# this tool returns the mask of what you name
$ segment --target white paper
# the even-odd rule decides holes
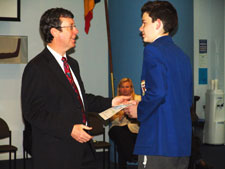
[[[133,104],[122,104],[124,105],[115,106],[108,109],[98,114],[104,119],[105,120],[106,120],[110,118],[118,112],[123,109],[132,105]]]

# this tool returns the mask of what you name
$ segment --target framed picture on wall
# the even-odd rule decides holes
[[[20,21],[20,0],[0,0],[0,21]]]
[[[28,37],[26,36],[16,36],[0,35],[0,64],[26,64],[28,61]]]

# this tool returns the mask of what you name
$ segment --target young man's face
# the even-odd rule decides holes
[[[153,22],[152,23],[152,18],[150,17],[148,13],[145,12],[142,17],[142,24],[140,28],[139,29],[142,34],[143,40],[145,42],[151,43],[155,41],[155,38],[156,40],[158,36],[157,25],[158,24],[157,20]]]

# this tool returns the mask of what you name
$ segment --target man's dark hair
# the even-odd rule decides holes
[[[159,19],[163,22],[165,33],[169,33],[170,34],[174,32],[172,31],[175,31],[178,25],[178,18],[176,9],[174,8],[172,4],[167,1],[153,1],[155,2],[150,1],[146,3],[145,3],[141,9],[142,15],[142,17],[145,12],[148,13],[151,18],[152,18],[152,22],[157,21],[155,20]]]
[[[51,28],[56,28],[60,30],[61,30],[61,24],[60,17],[69,18],[74,18],[74,16],[71,11],[61,8],[50,8],[52,9],[48,9],[42,16],[40,20],[40,32],[43,39],[46,43],[50,43],[53,39],[53,37],[50,31]]]

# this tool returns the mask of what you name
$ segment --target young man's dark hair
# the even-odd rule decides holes
[[[149,14],[149,15],[152,19],[153,22],[159,19],[163,22],[165,33],[169,32],[167,33],[171,34],[177,28],[178,24],[178,18],[176,10],[168,1],[156,1],[154,2],[150,1],[145,4],[144,5],[141,10],[142,14],[142,16],[145,12]]]

